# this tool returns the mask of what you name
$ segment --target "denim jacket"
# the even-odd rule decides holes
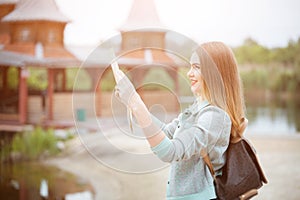
[[[216,195],[213,183],[213,179],[208,168],[199,153],[205,150],[208,153],[215,171],[218,173],[225,163],[225,152],[228,146],[230,137],[231,123],[229,115],[223,110],[215,106],[212,106],[206,101],[199,103],[197,101],[171,122],[166,125],[154,117],[155,122],[160,126],[167,137],[157,145],[151,148],[154,153],[163,161],[171,163],[170,167],[169,178],[167,186],[167,199],[182,199],[186,200],[203,199],[211,199],[216,198]]]

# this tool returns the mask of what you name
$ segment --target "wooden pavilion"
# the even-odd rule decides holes
[[[177,95],[179,94],[178,63],[174,59],[173,55],[165,50],[166,48],[166,28],[160,20],[155,4],[153,0],[134,0],[129,15],[127,19],[120,28],[121,35],[122,39],[120,55],[123,55],[120,60],[123,66],[132,71],[133,82],[137,86],[142,86],[145,78],[150,69],[157,67],[164,69],[174,82],[174,88],[170,88]],[[174,101],[179,101],[172,96],[168,96],[170,103],[178,109],[179,105]],[[121,61],[124,60],[129,60],[133,62],[127,64]],[[143,97],[143,92],[139,90],[140,93]],[[141,63],[138,62],[139,59]]]
[[[90,91],[75,91],[66,85],[67,79],[67,70],[79,68],[84,58],[80,57],[75,51],[68,49],[64,46],[64,29],[70,20],[61,13],[54,0],[0,0],[0,95],[0,125],[11,124],[31,124],[44,123],[68,124],[72,125],[74,109],[85,108],[87,116],[95,115],[99,116],[103,115],[103,107],[108,106],[106,97],[101,94],[99,74],[106,73],[109,62],[104,58],[99,60],[97,53],[104,57],[108,49],[99,49],[95,54],[97,60],[91,60],[85,63],[86,68],[84,69],[90,80]],[[118,54],[121,55],[119,65],[132,71],[133,80],[135,85],[142,85],[144,79],[151,67],[164,65],[166,71],[174,81],[174,89],[177,94],[179,90],[178,81],[178,68],[171,55],[164,51],[165,43],[165,32],[158,16],[153,0],[135,0],[128,18],[120,29],[122,40]],[[42,76],[40,81],[47,84],[44,90],[34,90],[28,86],[28,78],[33,70],[44,70],[46,76]],[[78,102],[77,108],[72,108],[72,99],[75,92]],[[8,80],[9,75],[15,73],[15,80]],[[85,102],[92,102],[98,106],[90,106]],[[133,70],[137,65],[145,67],[139,67]]]
[[[0,39],[2,47],[0,51],[1,100],[0,115],[1,124],[15,124],[38,123],[45,118],[51,120],[54,118],[53,105],[53,96],[55,88],[57,85],[57,79],[61,77],[60,89],[64,92],[66,80],[65,67],[73,65],[78,65],[79,61],[68,51],[64,47],[64,29],[69,20],[59,10],[53,0],[32,0],[10,1],[0,1],[1,25],[1,30]],[[48,79],[46,96],[39,91],[34,91],[28,90],[27,79],[30,75],[29,71],[29,67],[45,70]],[[13,78],[18,80],[8,80],[9,75],[14,72],[18,74]],[[17,84],[10,84],[14,82]]]

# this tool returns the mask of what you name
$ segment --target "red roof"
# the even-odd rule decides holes
[[[70,21],[59,9],[56,4],[54,0],[21,0],[16,4],[16,8],[10,13],[4,17],[3,16],[2,21],[12,22],[13,21],[25,21],[40,20],[53,21],[62,22],[66,23]]]
[[[20,1],[18,0],[0,0],[0,5],[9,4],[15,4]]]
[[[69,51],[64,48],[64,46],[58,45],[44,45],[43,48],[43,57],[48,58],[74,58],[74,57]],[[33,56],[35,55],[36,48],[35,44],[31,43],[15,43],[13,44],[9,44],[5,45],[4,50],[9,51],[20,53]]]
[[[164,26],[161,22],[158,15],[155,4],[153,0],[134,0],[128,17],[127,20],[120,28],[121,31],[126,31],[138,29],[143,28],[164,28]]]
[[[171,57],[169,53],[163,50],[157,49],[139,49],[122,55],[118,61],[120,64],[132,66],[136,65],[151,64],[156,64],[161,65],[159,64],[166,65],[170,65],[174,66],[176,65],[174,60]]]
[[[34,56],[30,55],[23,54],[15,52],[0,50],[0,67],[3,66],[15,66],[17,67],[28,66],[48,67],[52,68],[56,67],[59,68],[74,67],[78,67],[81,65],[81,61],[80,61],[75,58],[38,58]]]

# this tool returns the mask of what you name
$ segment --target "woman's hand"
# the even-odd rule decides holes
[[[115,94],[117,98],[119,98],[120,101],[131,109],[138,123],[143,130],[146,137],[150,145],[151,146],[155,146],[161,142],[165,137],[165,134],[161,131],[160,127],[156,126],[152,121],[151,115],[146,106],[136,91],[133,85],[125,74],[120,70],[115,70],[115,78],[117,82],[117,84],[115,88]]]
[[[117,84],[115,88],[115,94],[116,96],[123,104],[132,108],[136,106],[141,103],[141,101],[140,97],[136,91],[133,85],[126,75],[120,70],[117,70],[115,74],[115,79],[116,77]]]

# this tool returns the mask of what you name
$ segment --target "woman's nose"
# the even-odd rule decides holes
[[[192,69],[191,67],[187,73],[188,78],[189,77],[193,76]]]

